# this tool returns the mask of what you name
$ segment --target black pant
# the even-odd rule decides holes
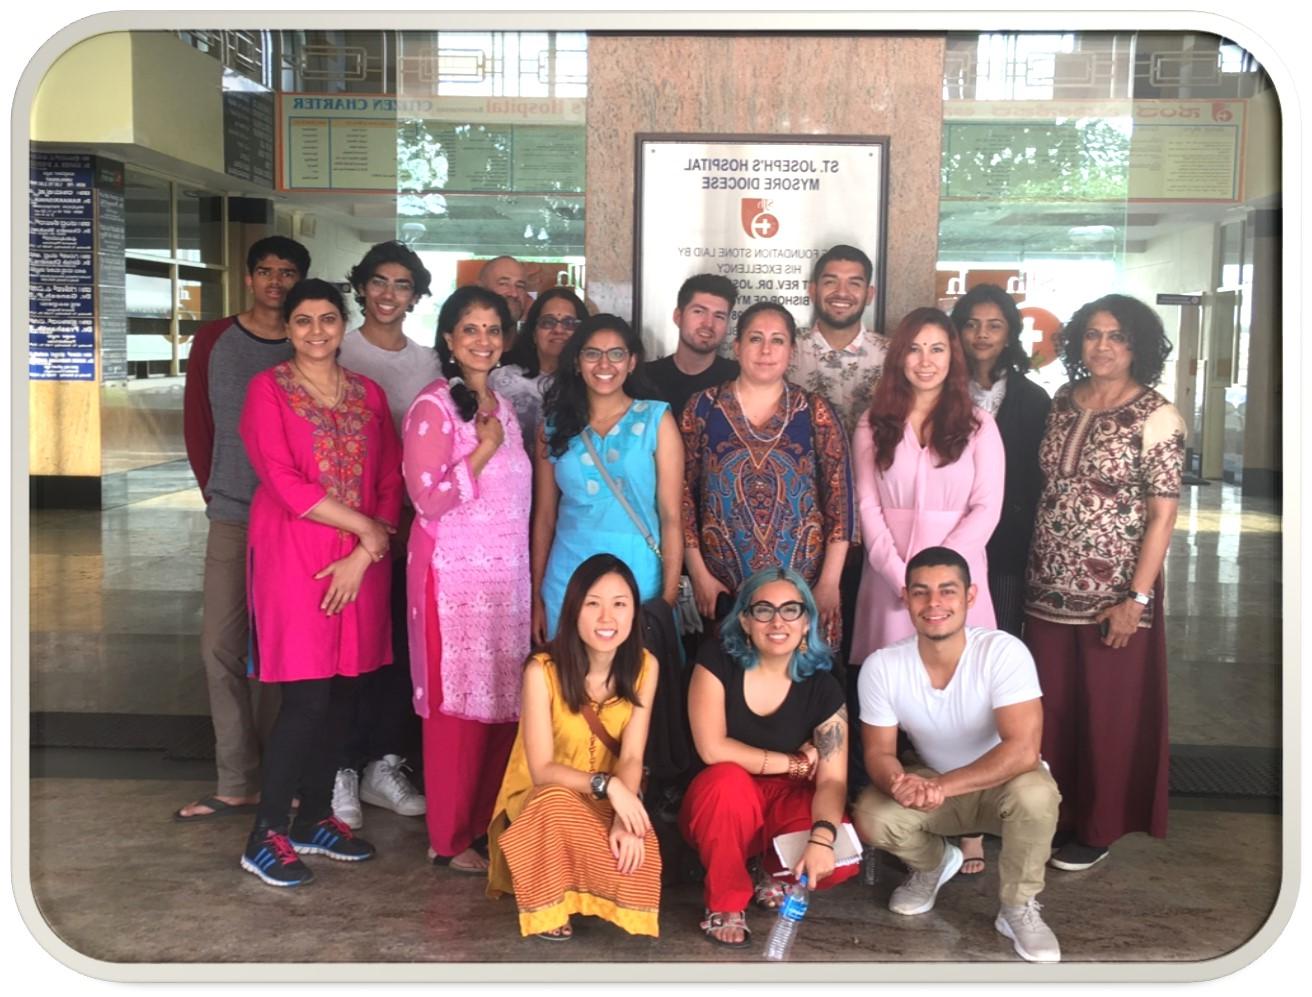
[[[255,825],[283,829],[287,828],[292,798],[300,792],[299,822],[317,822],[330,814],[332,792],[339,753],[346,729],[351,705],[355,697],[357,678],[339,677],[280,683],[281,705],[263,760],[263,781]]]

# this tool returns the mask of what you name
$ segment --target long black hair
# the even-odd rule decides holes
[[[564,454],[571,440],[583,430],[590,418],[587,389],[579,369],[579,355],[592,336],[601,331],[612,331],[618,334],[636,362],[634,368],[621,386],[625,394],[634,399],[657,398],[642,372],[644,354],[641,339],[626,320],[616,315],[603,313],[587,318],[569,339],[562,351],[556,374],[544,396],[543,411],[546,440],[550,455],[558,458]]]
[[[990,373],[990,382],[998,380],[1006,371],[1011,370],[1023,377],[1030,368],[1030,358],[1020,340],[1023,327],[1023,322],[1019,309],[1011,296],[999,285],[984,283],[973,287],[955,303],[951,313],[952,322],[961,336],[964,350],[965,327],[975,306],[990,303],[998,307],[1008,328],[1007,342],[995,361]],[[966,362],[973,372],[975,362],[966,351]]]
[[[346,315],[345,302],[340,290],[330,282],[317,278],[308,278],[298,281],[287,293],[282,304],[282,315],[285,322],[289,322],[293,311],[301,303],[308,300],[324,300],[334,305],[344,320]]]
[[[574,713],[579,713],[587,703],[586,678],[589,668],[588,649],[580,636],[578,622],[588,591],[606,574],[617,574],[630,590],[633,610],[632,626],[628,635],[616,650],[610,666],[609,676],[616,695],[638,706],[637,681],[643,658],[640,600],[637,582],[629,566],[613,554],[599,553],[584,560],[571,576],[566,588],[555,635],[545,648],[555,663],[564,701]]]
[[[1076,311],[1059,334],[1060,355],[1071,382],[1091,376],[1083,360],[1083,338],[1090,322],[1096,313],[1104,311],[1113,315],[1128,339],[1132,355],[1130,378],[1146,387],[1153,387],[1160,381],[1166,360],[1172,351],[1172,345],[1167,337],[1161,319],[1151,307],[1136,298],[1120,294],[1108,294],[1084,305]]]
[[[545,304],[555,299],[564,299],[570,302],[580,323],[586,321],[589,315],[585,304],[572,287],[554,286],[538,295],[523,319],[523,331],[516,338],[513,347],[503,359],[504,364],[516,364],[522,368],[526,377],[537,377],[541,372],[535,336],[536,326]]]
[[[447,379],[452,398],[463,421],[471,421],[478,410],[478,397],[465,383],[462,370],[454,358],[444,336],[454,333],[457,325],[470,308],[483,307],[495,310],[501,325],[503,340],[511,334],[513,324],[507,304],[502,296],[477,285],[466,285],[453,292],[443,304],[438,316],[435,349],[441,364],[441,374]]]

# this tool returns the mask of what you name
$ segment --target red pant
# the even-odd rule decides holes
[[[718,763],[703,770],[692,782],[684,796],[680,816],[680,831],[697,850],[706,871],[704,883],[705,906],[711,911],[737,911],[745,909],[755,888],[747,867],[748,858],[764,854],[766,870],[772,873],[782,870],[771,841],[777,835],[811,828],[813,821],[811,810],[814,783],[777,776],[752,776],[736,763]],[[840,867],[813,888],[826,889],[847,880],[859,871],[859,864]],[[780,878],[787,883],[794,882],[792,875]]]

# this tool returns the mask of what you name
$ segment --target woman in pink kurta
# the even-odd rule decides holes
[[[423,389],[412,404],[403,425],[405,482],[416,512],[407,555],[408,622],[415,710],[423,719],[424,769],[430,859],[458,871],[486,874],[486,857],[479,852],[517,729],[523,664],[530,649],[530,582],[528,540],[532,471],[513,406],[487,386],[487,375],[499,359],[511,319],[503,298],[477,287],[462,287],[446,300],[439,314],[437,348],[444,376]]]
[[[894,333],[871,410],[860,418],[853,438],[853,464],[860,522],[867,557],[860,585],[851,656],[858,666],[870,653],[915,633],[901,596],[907,559],[926,547],[942,545],[954,549],[967,560],[978,593],[967,617],[968,625],[994,627],[995,619],[987,582],[986,545],[1001,514],[1005,462],[1002,442],[993,418],[971,404],[965,362],[957,334],[946,315],[936,309],[921,308],[911,312]]]
[[[331,791],[355,678],[390,663],[388,535],[397,522],[401,501],[400,446],[383,391],[373,381],[339,367],[335,357],[344,331],[344,304],[337,289],[322,280],[307,280],[291,289],[283,306],[293,358],[257,375],[250,381],[238,429],[259,482],[251,504],[247,554],[247,587],[251,640],[250,669],[262,681],[281,685],[281,708],[265,752],[261,803],[241,865],[272,886],[298,886],[313,878],[297,853],[326,854],[338,860],[358,861],[372,857],[374,850],[331,814]],[[301,801],[296,820],[287,823],[292,800],[297,793]]]

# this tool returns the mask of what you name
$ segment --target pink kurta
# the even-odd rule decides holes
[[[514,722],[518,717],[523,663],[530,649],[529,515],[532,487],[532,470],[513,408],[500,395],[495,415],[504,429],[504,441],[476,478],[467,460],[478,445],[475,423],[461,420],[445,380],[439,378],[420,392],[404,420],[404,477],[416,514],[407,552],[408,623],[415,710],[422,718],[430,715],[427,619],[424,597],[431,573],[442,652],[440,711],[448,715],[488,723]]]
[[[870,654],[915,632],[901,595],[907,560],[924,548],[941,545],[954,549],[966,559],[978,594],[967,616],[967,625],[993,628],[996,622],[987,580],[986,545],[999,519],[1002,507],[1005,461],[1003,445],[993,417],[978,408],[973,409],[981,424],[955,462],[938,468],[940,457],[930,448],[922,447],[908,424],[888,472],[880,472],[875,465],[874,443],[867,414],[858,421],[853,441],[853,465],[861,528],[866,554],[858,596],[851,655],[852,662],[859,664]]]
[[[314,574],[353,551],[358,541],[354,534],[307,519],[307,513],[329,496],[367,516],[396,524],[401,504],[400,446],[383,391],[370,379],[344,370],[345,396],[334,410],[320,405],[295,380],[286,361],[255,376],[249,385],[238,429],[259,482],[250,510],[247,561],[247,591],[251,625],[251,669],[266,683],[362,675],[392,661],[389,603],[390,567],[386,561],[372,564],[366,571],[356,600],[331,617],[319,608],[331,579],[315,580]]]

